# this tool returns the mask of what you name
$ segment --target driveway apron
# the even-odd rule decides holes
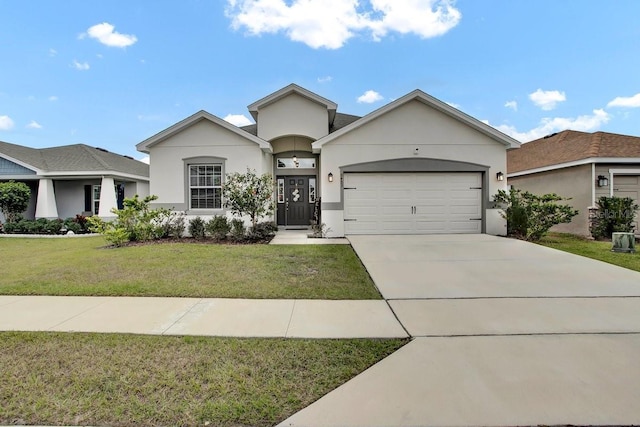
[[[288,426],[382,426],[551,425],[566,424],[585,425],[640,424],[640,358],[640,273],[521,241],[485,235],[441,235],[437,236],[350,236],[352,245],[396,316],[414,339],[408,345],[282,423]]]

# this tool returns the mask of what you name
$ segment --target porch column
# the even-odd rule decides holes
[[[112,177],[102,177],[99,205],[98,216],[105,219],[111,218],[115,218],[115,214],[110,211],[113,209],[117,209],[117,203],[114,180]]]
[[[53,180],[42,178],[39,182],[35,213],[35,218],[58,219],[58,214],[56,200],[54,189]]]

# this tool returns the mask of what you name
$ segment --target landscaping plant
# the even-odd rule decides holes
[[[221,240],[225,239],[231,230],[231,226],[228,221],[227,217],[223,215],[215,216],[208,221],[205,226],[206,231],[216,240]]]
[[[611,238],[613,232],[635,232],[635,226],[634,224],[636,213],[639,208],[638,204],[631,198],[612,197],[602,196],[596,202],[598,209],[591,214],[591,221],[590,230],[593,237],[597,239],[602,238]]]
[[[569,200],[552,193],[541,196],[517,189],[512,188],[507,192],[501,189],[494,197],[494,201],[503,206],[502,216],[507,220],[507,232],[510,236],[529,241],[536,241],[542,238],[553,225],[570,222],[579,212],[569,205],[557,203],[564,200]]]
[[[248,169],[245,174],[235,172],[226,175],[226,181],[223,187],[224,204],[226,208],[230,209],[233,214],[240,217],[247,216],[251,219],[252,228],[255,228],[260,217],[271,215],[274,209],[273,200],[274,183],[271,174],[265,174],[258,176],[255,171]]]
[[[195,239],[205,239],[205,221],[201,217],[197,216],[189,221],[188,231],[191,236]]]
[[[9,182],[0,183],[0,210],[3,214],[7,223],[12,223],[18,221],[21,215],[27,208],[29,203],[31,192],[28,186],[24,183],[12,181],[7,181]]]

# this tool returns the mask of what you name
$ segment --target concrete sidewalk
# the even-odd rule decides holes
[[[126,333],[166,335],[188,335],[246,337],[319,338],[400,338],[408,336],[385,301],[379,300],[273,300],[125,297],[37,296],[0,296],[0,330]]]

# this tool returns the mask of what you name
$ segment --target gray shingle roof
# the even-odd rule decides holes
[[[149,166],[137,160],[101,149],[82,144],[36,149],[0,141],[0,153],[1,153],[46,172],[70,172],[74,171],[85,172],[98,172],[111,171],[147,177],[149,176]]]

